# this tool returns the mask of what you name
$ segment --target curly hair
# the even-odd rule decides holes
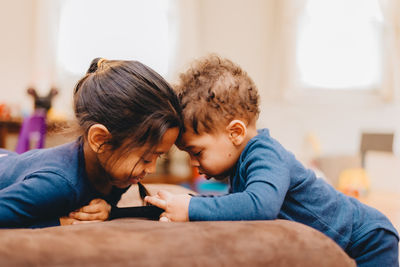
[[[176,91],[182,108],[185,130],[192,129],[194,133],[199,134],[204,132],[209,133],[213,133],[225,126],[233,119],[240,119],[249,124],[255,122],[259,114],[259,96],[258,91],[253,81],[244,70],[230,60],[222,58],[214,54],[209,55],[209,56],[196,60],[188,70],[180,75],[179,83],[174,86]]]

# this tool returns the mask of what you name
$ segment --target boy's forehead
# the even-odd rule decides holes
[[[194,132],[190,131],[185,131],[182,135],[180,139],[179,145],[183,147],[185,147],[190,146],[192,142],[196,140],[199,137]]]
[[[184,150],[190,149],[194,147],[196,147],[200,145],[206,141],[206,134],[197,134],[192,131],[185,131],[182,135],[178,146],[182,149],[186,149]]]

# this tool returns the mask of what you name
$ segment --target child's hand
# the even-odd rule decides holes
[[[191,197],[190,195],[186,194],[175,195],[161,189],[156,196],[146,196],[144,200],[149,203],[165,210],[160,216],[160,221],[179,221],[181,222],[189,220],[188,213],[189,204]]]
[[[68,217],[64,217],[60,218],[60,224],[63,225],[77,224],[104,221],[108,219],[111,210],[111,206],[103,199],[93,199],[89,204],[89,205],[81,207],[81,208],[70,213]]]

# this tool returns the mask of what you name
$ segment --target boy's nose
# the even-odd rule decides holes
[[[193,157],[189,158],[191,159],[191,165],[194,167],[199,167],[200,165],[198,160]]]

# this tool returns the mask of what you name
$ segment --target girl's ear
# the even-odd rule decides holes
[[[104,152],[104,148],[103,144],[107,142],[110,138],[111,136],[108,130],[104,125],[100,124],[94,124],[89,128],[87,136],[88,143],[92,150],[97,153],[102,153]]]
[[[246,137],[247,133],[247,128],[244,122],[240,120],[232,120],[228,125],[226,128],[227,131],[230,139],[234,145],[239,146],[243,143]]]

